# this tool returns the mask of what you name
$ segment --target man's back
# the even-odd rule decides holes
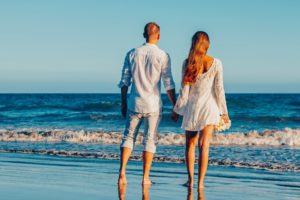
[[[169,55],[159,48],[154,44],[146,43],[140,47],[133,49],[129,51],[125,59],[123,69],[122,78],[119,86],[125,85],[129,86],[132,78],[132,86],[130,95],[128,103],[128,109],[136,112],[143,113],[148,113],[155,112],[159,111],[162,105],[160,94],[160,81],[162,77],[166,90],[169,90],[175,88],[175,85],[172,76],[171,69],[171,65]]]

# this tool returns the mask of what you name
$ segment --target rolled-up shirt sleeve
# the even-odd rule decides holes
[[[162,78],[164,86],[166,90],[170,90],[175,88],[175,83],[172,76],[171,64],[171,60],[169,55],[167,53],[165,63],[163,64],[162,69]]]
[[[131,65],[130,58],[132,51],[133,50],[129,51],[126,55],[123,66],[122,70],[121,79],[118,85],[119,89],[120,88],[124,86],[128,86],[128,88],[131,84],[132,75],[131,72]]]

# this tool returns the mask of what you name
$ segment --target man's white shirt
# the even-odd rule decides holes
[[[149,113],[161,111],[160,110],[162,106],[161,95],[161,80],[162,80],[166,90],[170,90],[175,88],[175,84],[172,76],[171,67],[171,63],[170,56],[156,45],[154,44],[146,43],[141,46],[133,49],[128,52],[125,59],[122,71],[122,76],[119,85],[120,88],[124,86],[124,85],[129,86],[131,85],[131,90],[128,101],[128,109],[135,112],[142,113]]]

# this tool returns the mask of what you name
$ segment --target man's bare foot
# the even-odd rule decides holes
[[[187,182],[182,185],[186,187],[192,188],[194,184],[194,181],[192,180],[188,180]]]
[[[150,179],[148,178],[143,178],[142,185],[152,185],[152,183]]]
[[[121,185],[126,185],[127,184],[126,175],[125,174],[121,174],[119,175],[118,184]]]

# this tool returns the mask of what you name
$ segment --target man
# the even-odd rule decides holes
[[[121,146],[121,155],[119,177],[118,183],[121,185],[127,184],[126,177],[126,169],[127,163],[133,149],[136,138],[142,121],[144,121],[144,136],[143,143],[144,147],[143,156],[143,177],[142,184],[147,185],[151,184],[149,177],[150,170],[153,158],[156,151],[156,137],[158,124],[161,117],[162,106],[160,86],[161,78],[168,94],[169,99],[174,106],[176,101],[175,94],[175,85],[172,77],[171,68],[171,63],[169,55],[159,48],[157,45],[160,38],[160,28],[155,22],[149,22],[144,28],[144,38],[146,39],[146,43],[139,47],[133,49],[127,53],[123,67],[121,80],[119,86],[121,89],[121,110],[123,117],[127,117],[126,127]],[[132,80],[131,92],[127,103],[127,94],[128,88],[131,84]]]

